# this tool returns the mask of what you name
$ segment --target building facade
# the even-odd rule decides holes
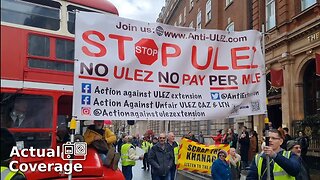
[[[293,136],[296,136],[298,131],[303,131],[311,140],[309,151],[311,156],[313,154],[319,156],[319,147],[318,143],[320,133],[318,129],[320,124],[315,123],[300,127],[296,125],[314,116],[319,122],[320,118],[320,76],[316,76],[316,54],[320,54],[320,4],[319,0],[305,0],[283,1],[268,0],[264,1],[258,0],[252,0],[253,28],[262,32],[262,24],[265,24],[266,33],[265,37],[266,65],[268,74],[272,70],[281,70],[283,73],[283,85],[277,89],[271,86],[267,89],[269,102],[268,106],[269,118],[275,128],[281,127],[289,127]],[[254,117],[255,121],[261,121],[259,117]],[[279,90],[276,93],[272,90]],[[272,76],[271,72],[268,76]]]
[[[295,0],[291,1],[279,0],[250,0],[246,1],[224,0],[166,0],[165,6],[162,10],[157,21],[166,24],[193,28],[212,29],[217,29],[231,31],[240,31],[250,29],[255,29],[262,32],[263,24],[265,28],[265,42],[267,82],[268,114],[270,120],[273,124],[274,128],[283,127],[289,127],[291,135],[295,135],[296,131],[303,130],[309,136],[320,134],[317,130],[310,127],[307,130],[295,125],[301,123],[305,118],[312,117],[320,118],[320,77],[316,75],[316,53],[320,54],[320,4],[319,0]],[[217,129],[223,129],[227,127],[232,127],[237,131],[241,126],[245,125],[251,129],[255,129],[261,135],[264,124],[264,116],[254,116],[231,119],[198,121],[176,121],[166,122],[159,131],[172,131],[181,136],[189,132],[196,134],[201,131],[206,135],[215,134]],[[271,70],[281,71],[283,80],[283,85],[276,87],[271,84]],[[151,130],[162,122],[153,122],[148,125]]]

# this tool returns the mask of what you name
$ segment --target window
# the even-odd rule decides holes
[[[266,3],[267,1],[266,8],[266,30],[268,30],[274,27],[275,27],[276,23],[275,16],[275,0],[267,0]]]
[[[94,11],[86,9],[71,5],[70,4],[67,8],[68,14],[68,31],[72,34],[76,33],[75,32],[75,10],[77,10],[89,12],[94,12]]]
[[[229,23],[230,24],[226,27],[226,31],[231,32],[235,31],[234,30],[234,22],[233,22]]]
[[[60,59],[71,60],[73,61],[74,59],[74,42],[69,40],[60,39],[56,39],[56,58]]]
[[[191,21],[189,25],[190,28],[193,28],[193,21]]]
[[[200,29],[201,29],[201,10],[200,10],[197,15],[197,28]]]
[[[301,9],[302,11],[306,9],[314,4],[316,4],[317,0],[301,0]]]
[[[73,72],[74,67],[73,63],[74,57],[74,42],[69,40],[55,38],[51,38],[44,36],[30,34],[28,41],[28,66],[31,68],[46,69],[58,71],[69,72]],[[50,43],[55,43],[55,49],[51,51],[54,54],[50,54],[50,47]]]
[[[10,128],[52,128],[53,120],[52,122],[53,110],[53,98],[48,96],[34,95],[15,94],[7,93],[1,93],[1,127]],[[48,132],[32,132],[32,133],[21,130],[15,133],[16,140],[18,145],[22,145],[26,148],[32,146],[36,148],[42,148],[49,147],[51,143],[51,134]]]
[[[189,11],[193,9],[194,4],[194,0],[189,0]]]
[[[29,36],[28,47],[28,53],[29,55],[38,56],[49,57],[50,47],[50,41],[48,37],[35,35],[31,35]]]
[[[206,23],[211,20],[211,0],[207,0],[206,7]]]
[[[5,0],[1,0],[1,21],[12,23],[40,28],[52,30],[59,30],[60,26],[60,4],[56,2],[52,1],[38,1],[44,4],[37,4],[29,2],[19,1]]]
[[[234,1],[232,0],[226,0],[226,7]]]

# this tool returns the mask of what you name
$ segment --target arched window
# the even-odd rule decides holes
[[[307,65],[303,78],[304,100],[304,108],[305,116],[320,114],[320,77],[315,74],[315,69],[316,65],[315,64],[315,60],[311,60]]]

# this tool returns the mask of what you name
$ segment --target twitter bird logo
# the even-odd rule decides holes
[[[220,97],[219,92],[211,92],[211,99],[214,100],[220,100]]]

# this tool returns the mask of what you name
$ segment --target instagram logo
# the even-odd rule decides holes
[[[63,150],[62,153],[62,159],[65,160],[84,160],[86,159],[87,151],[87,143],[85,142],[78,142],[70,143],[72,142],[68,142],[62,145]]]
[[[91,108],[89,107],[82,107],[81,110],[81,114],[84,115],[91,115]]]

